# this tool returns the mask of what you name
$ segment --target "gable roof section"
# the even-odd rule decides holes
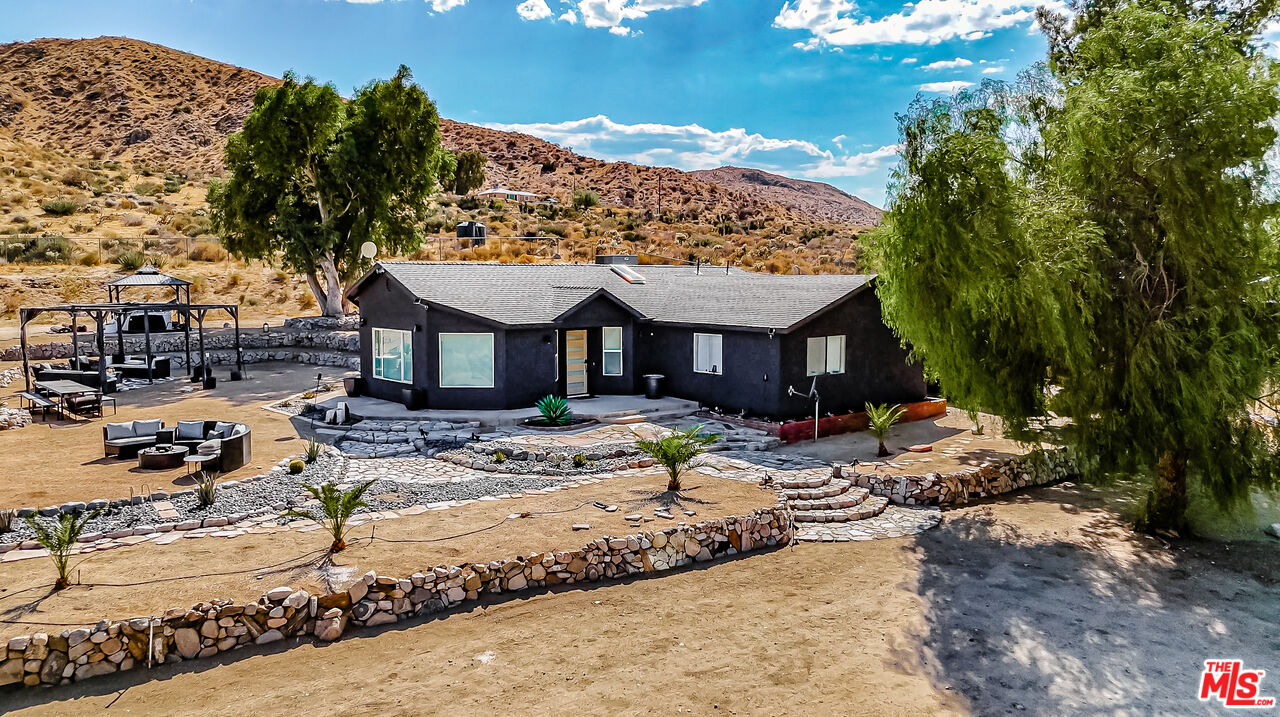
[[[627,283],[607,265],[581,264],[526,265],[467,262],[380,262],[373,272],[384,271],[420,299],[509,326],[553,324],[567,312],[602,291],[644,318],[658,323],[786,330],[868,285],[873,275],[776,275],[707,267],[699,274],[693,266],[645,266],[632,267],[646,278],[643,284]],[[350,295],[359,296],[369,276],[352,287]]]

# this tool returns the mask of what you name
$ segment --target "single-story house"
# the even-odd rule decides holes
[[[489,201],[498,200],[520,203],[531,203],[538,200],[539,195],[529,192],[518,191],[500,187],[495,187],[477,193],[478,198]]]
[[[925,399],[925,378],[882,319],[871,275],[771,275],[721,267],[579,264],[541,265],[381,261],[347,292],[360,313],[362,393],[419,408],[501,409],[527,407],[546,395],[578,396],[643,393],[645,374],[662,374],[664,393],[725,411],[776,418],[812,415],[813,402],[805,396],[816,376],[824,413],[861,410],[865,402],[907,403]]]

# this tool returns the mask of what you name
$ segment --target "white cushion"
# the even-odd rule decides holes
[[[199,444],[196,449],[198,455],[203,455],[210,456],[217,455],[220,451],[220,445],[221,441],[217,439],[212,439]]]
[[[248,427],[243,424],[236,424],[230,435],[225,438],[234,438],[243,435],[248,432]]]
[[[133,422],[133,433],[137,436],[152,436],[156,435],[163,425],[162,419],[152,419],[150,420],[137,420]]]
[[[180,440],[197,440],[202,438],[204,421],[180,421],[177,422],[176,438]]]
[[[135,437],[133,422],[123,422],[121,423],[106,423],[106,432],[107,440],[116,440]]]
[[[230,437],[237,424],[230,422],[219,421],[215,423],[214,431],[218,434],[218,437],[225,438]]]

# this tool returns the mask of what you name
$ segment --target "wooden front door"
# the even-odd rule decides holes
[[[566,394],[570,397],[588,395],[587,370],[588,355],[587,340],[587,332],[583,330],[565,331],[565,368]]]

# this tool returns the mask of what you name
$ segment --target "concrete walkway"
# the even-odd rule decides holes
[[[481,427],[510,426],[540,414],[534,407],[504,410],[454,409],[426,409],[413,411],[398,403],[367,397],[353,397],[339,396],[318,403],[319,408],[325,410],[336,408],[339,402],[345,401],[350,411],[363,418],[373,420],[464,423],[479,422]],[[700,408],[696,402],[675,398],[648,399],[641,395],[607,395],[595,397],[569,400],[569,405],[575,416],[607,422],[628,416],[643,416],[647,419],[672,417],[688,415]]]

